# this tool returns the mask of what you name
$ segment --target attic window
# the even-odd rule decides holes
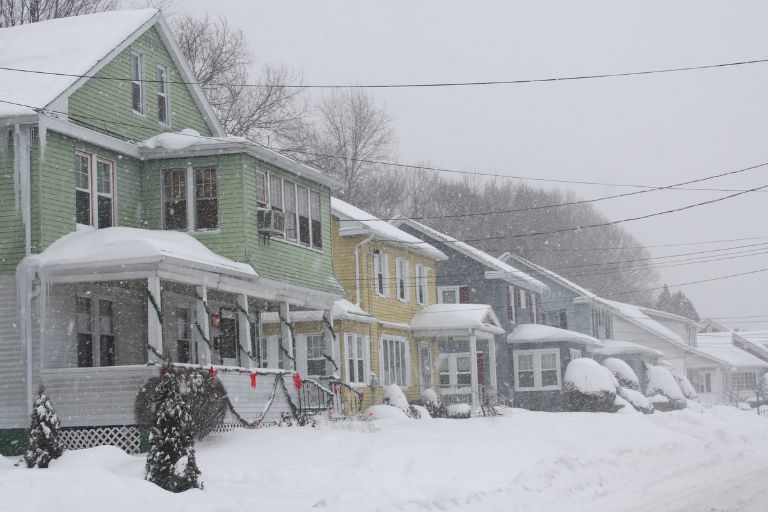
[[[132,105],[134,112],[144,115],[144,59],[142,54],[137,52],[131,52],[131,70],[132,92]]]

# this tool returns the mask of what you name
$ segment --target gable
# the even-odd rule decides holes
[[[142,140],[167,131],[179,131],[186,128],[191,128],[206,136],[213,135],[188,86],[183,83],[184,79],[155,25],[146,31],[99,70],[94,77],[87,80],[69,97],[68,106],[69,116],[71,120],[126,139]],[[124,79],[131,76],[131,52],[140,53],[143,57],[145,79],[150,81],[144,83],[144,115],[134,112],[132,104],[132,82]],[[158,64],[168,68],[170,107],[170,126],[161,124],[158,119],[157,96],[155,78]]]

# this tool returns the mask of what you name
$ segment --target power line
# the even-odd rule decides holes
[[[637,71],[557,76],[544,78],[499,80],[491,80],[397,83],[349,84],[277,84],[255,83],[224,83],[214,82],[204,85],[197,82],[181,81],[164,81],[169,84],[196,85],[202,87],[215,86],[297,89],[375,89],[464,87],[529,84],[613,78],[673,73],[701,70],[734,67],[767,63],[768,59],[747,60],[694,66],[684,66]],[[38,70],[14,67],[0,67],[0,70],[15,72],[115,81],[137,81],[127,77],[112,77],[84,74],[76,74]],[[143,79],[140,82],[157,83],[159,80]]]

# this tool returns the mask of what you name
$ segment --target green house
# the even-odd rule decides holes
[[[330,332],[332,306],[343,290],[334,277],[331,249],[330,193],[338,181],[269,149],[225,134],[158,10],[150,9],[95,14],[0,29],[0,215],[0,453],[17,452],[25,435],[34,391],[43,382],[56,407],[71,447],[113,440],[128,450],[137,449],[139,434],[132,410],[139,387],[158,373],[157,362],[164,357],[192,371],[216,367],[236,413],[246,421],[272,422],[301,403],[302,393],[291,385],[272,401],[274,382],[306,367],[307,336],[294,332],[290,316],[305,309],[324,312],[310,349],[326,356],[330,376],[339,354]],[[261,312],[277,312],[281,320],[279,335],[266,339],[262,331]]]

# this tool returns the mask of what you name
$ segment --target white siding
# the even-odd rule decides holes
[[[619,316],[614,316],[614,339],[634,342],[649,348],[657,350],[663,353],[662,359],[673,365],[677,371],[681,373],[685,371],[685,354],[683,350],[637,326],[623,319]]]
[[[0,428],[24,428],[28,427],[27,410],[26,355],[21,342],[18,324],[18,313],[16,299],[16,281],[14,276],[0,276]]]
[[[275,377],[270,375],[258,375],[257,380],[257,387],[252,389],[249,375],[219,373],[219,377],[222,382],[235,409],[244,419],[251,422],[259,418],[272,392]],[[290,406],[280,385],[278,382],[275,398],[264,421],[269,422],[278,420],[281,412],[290,413]],[[287,375],[284,379],[287,389],[290,394],[294,404],[298,405],[298,398],[296,390],[293,384],[293,379],[291,375]]]

